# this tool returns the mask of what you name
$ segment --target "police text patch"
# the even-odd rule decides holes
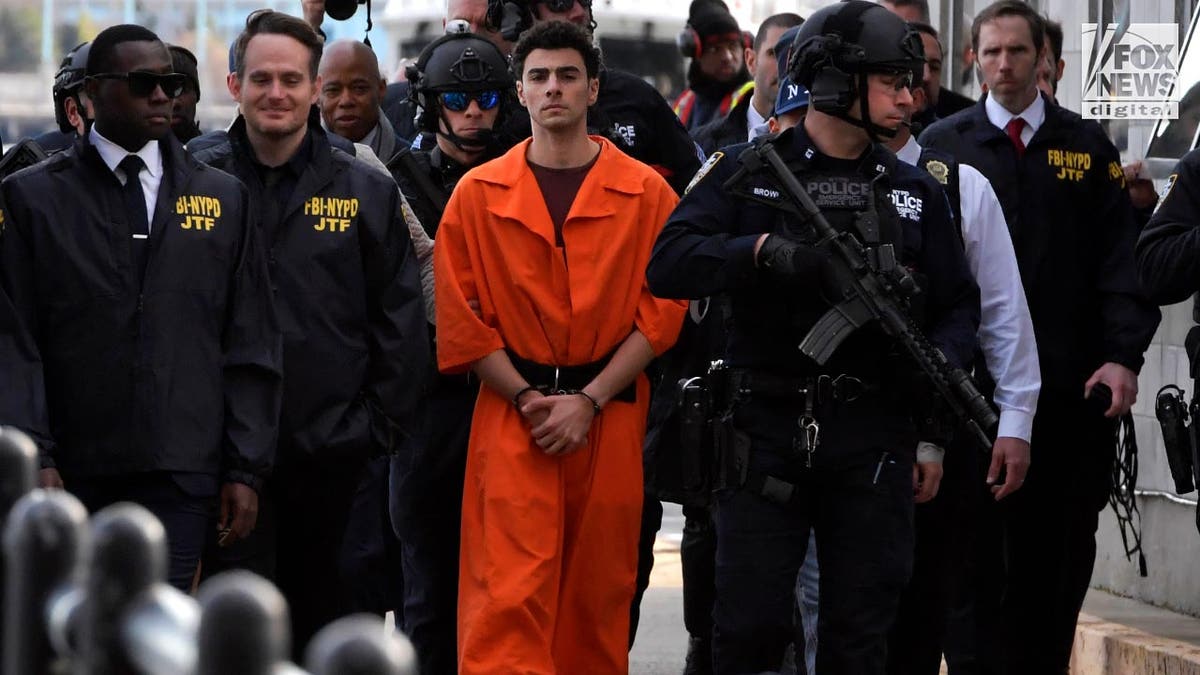
[[[850,177],[842,175],[818,175],[804,176],[803,186],[818,208],[861,210],[869,208],[871,190],[871,182],[858,177]]]
[[[893,189],[889,194],[890,199],[897,212],[900,217],[908,220],[917,221],[921,218],[923,207],[923,200],[919,197],[912,195],[909,190],[897,189]]]

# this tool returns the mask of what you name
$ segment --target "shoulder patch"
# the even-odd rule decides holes
[[[1108,172],[1110,179],[1119,183],[1122,189],[1126,188],[1126,178],[1124,170],[1118,161],[1111,161],[1108,166]]]
[[[934,159],[926,162],[925,167],[928,173],[934,177],[941,185],[948,185],[948,178],[949,170],[947,165],[943,162],[939,160]]]
[[[723,152],[717,151],[712,154],[699,169],[686,187],[684,193],[685,195],[691,191],[695,185],[697,185],[716,165],[724,156]]]
[[[1155,213],[1168,197],[1177,181],[1178,173],[1172,173],[1167,179],[1165,188],[1155,207]],[[0,227],[3,223],[3,219],[0,216]]]

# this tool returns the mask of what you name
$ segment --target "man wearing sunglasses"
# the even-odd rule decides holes
[[[403,629],[417,651],[421,672],[431,675],[452,675],[457,672],[456,656],[459,538],[446,533],[459,533],[468,438],[480,381],[472,375],[435,375],[426,400],[429,414],[425,444],[414,458],[394,463],[392,482],[392,517],[403,542],[406,595]],[[506,147],[499,144],[493,131],[509,117],[515,104],[514,84],[505,56],[490,41],[471,33],[443,35],[426,47],[407,73],[413,107],[422,110],[416,125],[436,139],[431,149],[404,149],[391,160],[389,168],[429,236],[435,237],[447,202],[457,183],[467,171],[500,154]]]
[[[205,574],[231,567],[247,567],[274,579],[289,602],[294,650],[300,655],[311,636],[328,622],[350,611],[378,611],[387,591],[372,587],[379,577],[364,569],[365,548],[379,545],[386,512],[378,503],[387,479],[388,455],[413,434],[413,419],[428,368],[429,350],[421,288],[400,195],[391,177],[331,145],[317,109],[322,41],[305,21],[270,9],[252,12],[234,45],[234,69],[227,81],[241,113],[228,130],[206,135],[198,159],[235,175],[245,183],[270,256],[269,269],[284,334],[284,390],[277,469],[264,492],[264,527],[250,540],[229,546],[214,535],[206,553]]]
[[[258,493],[273,464],[280,398],[281,350],[264,257],[250,218],[246,191],[234,178],[195,161],[171,134],[171,98],[183,88],[166,47],[154,33],[140,26],[122,25],[103,30],[92,44],[86,64],[86,88],[95,112],[95,124],[68,150],[3,183],[0,246],[0,282],[27,333],[19,340],[31,365],[5,384],[3,396],[44,397],[43,415],[29,430],[42,447],[41,485],[68,488],[92,511],[121,500],[141,503],[162,520],[170,547],[169,581],[179,589],[189,589],[218,503],[233,539],[247,536],[255,528]]]

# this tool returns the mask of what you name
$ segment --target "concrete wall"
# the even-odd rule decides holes
[[[1148,565],[1148,578],[1139,577],[1136,560],[1126,560],[1116,521],[1110,508],[1102,515],[1098,536],[1098,550],[1092,585],[1117,594],[1200,617],[1200,538],[1196,526],[1196,492],[1180,497],[1175,495],[1164,451],[1161,433],[1154,415],[1155,395],[1164,384],[1178,384],[1190,393],[1192,388],[1187,357],[1181,345],[1192,323],[1190,302],[1163,308],[1163,321],[1148,352],[1139,382],[1139,399],[1134,411],[1139,453],[1138,503],[1142,517],[1142,541]],[[1079,101],[1081,44],[1080,31],[1063,17],[1065,37],[1064,56],[1067,66],[1063,83],[1075,102]],[[1134,2],[1131,11],[1132,22],[1185,22],[1189,17],[1176,17],[1174,1],[1160,0],[1154,2]],[[1122,150],[1126,162],[1142,157],[1153,127],[1147,122],[1131,122],[1128,127],[1128,143]],[[1064,12],[1082,14],[1070,20],[1086,21],[1085,5]]]
[[[1193,387],[1188,374],[1188,360],[1181,344],[1192,324],[1190,303],[1163,308],[1163,321],[1146,356],[1146,362],[1139,380],[1139,399],[1134,411],[1139,453],[1138,503],[1142,518],[1142,541],[1148,566],[1148,578],[1139,577],[1136,560],[1126,560],[1116,522],[1110,509],[1102,515],[1098,536],[1098,552],[1092,585],[1114,593],[1200,617],[1200,535],[1196,529],[1195,492],[1179,497],[1175,495],[1164,451],[1161,433],[1154,415],[1155,395],[1164,384],[1177,384],[1190,393]]]

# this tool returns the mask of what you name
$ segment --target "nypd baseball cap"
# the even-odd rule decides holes
[[[787,76],[780,78],[779,91],[775,105],[774,115],[780,115],[809,105],[809,92],[805,87],[791,82]]]
[[[809,105],[809,93],[806,88],[798,84],[793,83],[787,75],[788,69],[788,61],[790,57],[792,44],[800,29],[799,25],[789,29],[781,35],[775,46],[779,77],[779,90],[776,101],[774,114],[778,115],[792,111]]]

